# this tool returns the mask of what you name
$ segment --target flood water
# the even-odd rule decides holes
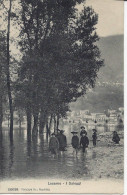
[[[89,179],[108,178],[112,178],[123,179],[123,170],[124,172],[123,163],[124,154],[123,147],[123,131],[121,134],[121,140],[119,145],[115,145],[111,142],[111,138],[110,134],[105,136],[100,137],[96,147],[93,147],[91,138],[89,135],[90,143],[89,147],[87,150],[86,154],[83,155],[82,151],[80,149],[77,157],[73,154],[73,150],[71,144],[71,138],[72,136],[70,132],[66,131],[64,132],[67,137],[67,143],[68,141],[67,151],[65,151],[64,155],[53,158],[48,150],[48,143],[45,138],[45,134],[40,136],[39,134],[35,137],[28,138],[26,130],[14,130],[13,140],[10,140],[8,131],[3,130],[3,134],[0,143],[0,180],[8,179],[23,178],[52,178],[75,179],[83,179],[85,180]]]

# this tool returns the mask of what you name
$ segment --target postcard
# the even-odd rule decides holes
[[[124,1],[110,0],[1,0],[0,3],[0,193],[17,194],[38,194],[66,193],[79,194],[119,194],[124,193],[124,56]]]

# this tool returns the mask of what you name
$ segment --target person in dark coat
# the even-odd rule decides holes
[[[58,137],[59,145],[59,150],[62,152],[64,152],[67,145],[67,140],[65,135],[63,133],[65,132],[62,130],[60,130],[60,133]]]
[[[115,130],[113,133],[113,136],[112,141],[116,143],[117,144],[119,144],[120,139],[119,136]]]
[[[58,140],[60,133],[60,129],[57,129],[57,134],[55,135]]]
[[[81,138],[80,141],[80,146],[82,146],[83,153],[84,153],[89,144],[89,140],[87,136],[87,133],[83,133]]]
[[[87,135],[87,133],[84,126],[81,126],[81,130],[80,135],[81,137],[83,133],[86,133]]]
[[[74,148],[73,153],[73,155],[75,151],[76,152],[76,156],[77,156],[79,145],[79,137],[77,135],[78,132],[71,132],[73,135],[71,143],[72,143],[72,147]]]
[[[96,146],[97,134],[96,132],[98,131],[95,129],[93,129],[93,136],[92,134],[93,142],[93,146]]]
[[[49,151],[51,151],[51,153],[53,156],[58,154],[59,145],[59,141],[58,140],[55,136],[55,133],[52,133],[51,136],[49,143]]]

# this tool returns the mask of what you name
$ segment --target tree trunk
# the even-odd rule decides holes
[[[49,129],[48,122],[47,120],[46,127],[46,138],[48,142],[49,133]]]
[[[49,134],[50,132],[49,136],[51,134],[51,130],[52,120],[53,116],[51,114],[49,125]]]
[[[58,130],[59,126],[59,114],[57,116],[56,127]]]
[[[30,108],[27,108],[27,134],[30,135],[31,135],[31,123],[32,119],[31,110]]]
[[[27,154],[30,158],[31,154],[31,132],[29,132],[29,135],[27,132]]]
[[[45,122],[41,119],[43,118],[40,118],[39,125],[39,133],[43,134],[44,132]]]
[[[32,117],[31,112],[31,108],[29,105],[27,108],[27,150],[28,156],[31,156],[31,125]]]
[[[10,55],[9,48],[10,44],[9,46],[10,42],[9,44],[10,40],[10,20],[11,10],[12,0],[10,0],[10,6],[8,12],[8,25],[7,40],[7,82],[8,96],[9,100],[10,114],[10,134],[13,134],[13,109],[12,96],[11,92],[10,77]]]
[[[57,125],[56,120],[56,116],[54,114],[54,133],[57,133],[57,128],[56,123]]]
[[[22,124],[21,120],[21,116],[20,112],[18,116],[19,118],[19,122],[18,120],[19,124],[19,128],[21,131],[21,124]]]
[[[33,134],[37,134],[38,128],[38,114],[36,114],[32,117],[34,117],[34,121],[33,130]]]
[[[2,68],[0,65],[0,134],[2,131],[2,122],[3,116],[2,103],[2,98],[3,100],[2,93]]]
[[[2,122],[3,118],[2,105],[2,95],[0,90],[0,135],[2,131]]]
[[[49,124],[48,125],[48,121],[47,119],[46,128],[46,137],[48,141],[48,137],[49,137],[51,133],[51,129],[52,119],[52,114],[50,118]]]
[[[10,115],[8,114],[7,118],[8,116],[8,129],[10,125]]]
[[[42,110],[44,109],[41,109],[40,116],[39,127],[39,131],[42,135],[43,134],[45,125],[46,123],[47,113]]]

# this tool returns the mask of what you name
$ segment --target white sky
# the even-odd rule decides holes
[[[86,0],[86,5],[92,6],[92,7],[99,16],[99,20],[97,26],[97,31],[100,37],[101,36],[107,36],[114,35],[123,34],[124,30],[124,2],[120,0]]]
[[[108,36],[115,35],[123,34],[124,32],[124,2],[120,0],[86,0],[86,1],[85,5],[88,6],[92,6],[92,7],[98,15],[99,17],[98,24],[96,25],[97,29],[97,32],[100,37],[104,37]],[[17,37],[17,31],[15,28],[11,28],[11,35],[13,35],[13,37]],[[17,52],[15,48],[16,47],[13,43],[13,45],[11,45],[11,50],[16,52],[15,53],[17,54]],[[80,7],[77,8],[80,10]],[[81,7],[82,9],[82,6]]]

